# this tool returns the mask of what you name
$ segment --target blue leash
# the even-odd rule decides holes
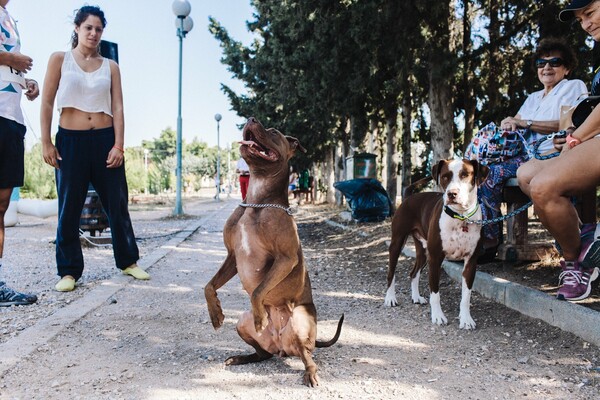
[[[543,138],[535,143],[533,147],[533,155],[536,159],[541,160],[545,160],[553,158],[559,155],[561,153],[558,151],[545,155],[541,155],[539,152],[539,148],[542,143],[547,140],[551,140],[557,137],[566,137],[567,135],[566,130],[563,130],[547,135]],[[482,225],[487,225],[493,223],[497,223],[503,221],[516,215],[524,211],[532,205],[533,203],[530,201],[507,215],[486,220],[478,220],[474,221],[467,218],[467,223],[471,224],[473,223]],[[522,143],[526,143],[525,141]]]
[[[536,159],[541,160],[545,160],[553,158],[559,155],[561,151],[557,151],[546,155],[541,155],[538,150],[540,145],[547,140],[551,140],[555,138],[563,138],[567,136],[567,132],[564,130],[562,130],[557,132],[547,135],[542,139],[538,141],[534,144],[533,154]]]

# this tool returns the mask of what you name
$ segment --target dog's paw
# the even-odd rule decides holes
[[[316,373],[316,371],[312,371],[306,370],[303,377],[303,384],[309,387],[314,387],[319,386],[319,379]]]
[[[431,292],[430,296],[431,319],[433,324],[442,325],[447,324],[447,319],[442,310],[440,303],[440,298],[439,293]]]
[[[219,301],[217,299],[217,303],[207,304],[210,318],[214,329],[218,329],[223,325],[224,319],[224,315]]]
[[[472,330],[476,328],[476,324],[475,322],[470,315],[464,316],[461,315],[459,319],[460,319],[459,329],[463,329],[468,330]]]
[[[389,292],[386,295],[384,302],[384,305],[387,307],[396,307],[398,304],[395,294],[391,294],[391,296]]]
[[[440,325],[446,325],[447,323],[447,319],[443,312],[441,310],[437,311],[432,310],[431,319],[433,324]]]
[[[412,299],[413,303],[416,304],[426,304],[429,302],[425,298],[419,295],[415,296],[413,294]]]
[[[395,299],[390,300],[386,299],[384,302],[384,305],[387,307],[396,307],[398,304],[397,300]]]
[[[398,302],[395,293],[395,285],[392,283],[388,288],[386,292],[384,303],[385,306],[390,307],[394,307],[398,305]]]

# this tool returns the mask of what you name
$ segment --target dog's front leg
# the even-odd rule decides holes
[[[219,299],[216,291],[236,275],[237,271],[235,257],[233,253],[229,252],[227,257],[220,268],[214,276],[207,284],[204,289],[209,315],[214,328],[217,329],[221,327],[224,321],[224,317]]]
[[[462,293],[460,307],[459,319],[460,323],[459,328],[468,330],[476,328],[476,323],[472,318],[470,312],[470,301],[473,284],[476,272],[476,257],[474,254],[470,259],[466,260],[463,271],[462,288]]]
[[[429,265],[429,277],[430,297],[431,319],[433,324],[442,325],[447,324],[447,319],[442,310],[441,306],[439,288],[439,283],[441,272],[441,265],[443,261],[443,258],[430,256],[428,261]],[[439,254],[443,254],[440,250]]]
[[[264,279],[253,292],[251,296],[252,311],[254,319],[254,323],[257,334],[261,332],[268,326],[268,316],[264,305],[264,301],[269,292],[283,281],[291,272],[298,262],[298,257],[294,252],[294,256],[280,256],[275,259],[272,266]]]

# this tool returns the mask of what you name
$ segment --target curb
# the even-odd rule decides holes
[[[590,343],[600,347],[600,313],[577,304],[559,300],[549,295],[531,288],[499,278],[494,277],[490,274],[478,271],[475,278],[473,290],[485,297],[493,300],[524,315],[541,320],[551,325],[573,334]],[[462,283],[462,273],[463,267],[462,263],[444,261],[442,266],[449,276],[458,283]],[[403,250],[403,254],[409,257],[415,257],[415,250],[406,246]]]
[[[103,281],[96,287],[77,300],[62,308],[21,332],[18,336],[0,344],[0,377],[17,364],[21,359],[26,357],[55,337],[68,327],[99,307],[106,302],[114,295],[128,286],[135,281],[124,275],[117,272],[111,279]],[[193,221],[163,245],[138,260],[138,265],[145,269],[150,268],[167,255],[206,223],[225,209],[228,203],[223,203],[219,208],[203,215],[197,220]]]

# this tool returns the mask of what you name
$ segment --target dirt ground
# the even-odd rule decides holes
[[[457,328],[461,286],[444,275],[441,284],[442,306],[450,322],[445,326],[431,325],[428,306],[415,305],[410,302],[408,275],[413,260],[402,257],[398,268],[397,291],[399,307],[389,308],[383,305],[387,264],[387,243],[390,233],[390,222],[357,224],[340,219],[340,209],[324,206],[302,205],[295,217],[312,281],[314,298],[319,314],[319,338],[328,339],[333,335],[338,318],[345,313],[345,322],[339,342],[331,347],[314,351],[321,383],[315,390],[302,386],[303,365],[298,358],[274,358],[258,364],[224,367],[224,360],[233,355],[250,352],[250,348],[236,335],[235,326],[238,316],[249,307],[248,297],[236,278],[218,291],[226,318],[223,328],[216,332],[210,324],[202,290],[224,259],[220,230],[226,217],[237,203],[232,200],[219,216],[205,221],[190,237],[150,268],[152,280],[148,282],[132,282],[101,306],[71,325],[0,378],[0,399],[306,399],[517,399],[600,399],[600,352],[598,348],[547,324],[527,317],[475,294],[472,299],[471,312],[477,324],[477,330],[467,331]],[[481,267],[534,286],[542,286],[554,282],[557,275],[551,266],[507,266],[497,263]],[[13,318],[28,319],[25,307]],[[87,249],[85,257],[105,250]],[[428,293],[425,276],[422,281],[422,293]],[[191,218],[201,218],[204,212],[200,208]],[[597,301],[598,291],[595,287],[593,303]],[[170,222],[164,218],[161,223],[167,228]]]

